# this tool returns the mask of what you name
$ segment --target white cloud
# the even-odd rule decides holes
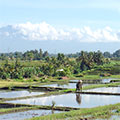
[[[24,24],[20,24],[10,25],[5,27],[1,27],[0,30],[0,35],[1,39],[3,37],[11,38],[16,37],[21,37],[23,40],[23,38],[27,40],[39,41],[46,40],[76,40],[82,42],[120,42],[119,37],[120,39],[120,33],[118,29],[118,31],[114,31],[113,29],[108,26],[102,29],[99,29],[93,30],[89,27],[85,26],[84,28],[77,28],[67,29],[67,30],[63,28],[64,29],[58,29],[49,24],[48,24],[45,22],[43,22],[39,24],[33,24],[29,22],[28,22]]]

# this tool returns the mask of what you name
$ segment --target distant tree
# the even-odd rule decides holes
[[[15,52],[14,55],[15,58],[22,58],[22,53],[20,52]]]
[[[39,52],[39,58],[42,59],[43,55],[42,49],[40,49]]]
[[[95,51],[93,57],[95,63],[98,65],[100,65],[104,63],[104,57],[102,53],[101,51],[100,53],[99,49],[96,53]]]
[[[120,49],[118,50],[113,53],[113,57],[120,57]]]
[[[38,50],[34,50],[34,54],[33,52],[34,56],[34,60],[39,60],[39,55]]]
[[[2,61],[3,60],[6,60],[6,56],[7,57],[3,52],[0,57]]]
[[[103,55],[105,58],[111,58],[113,56],[109,53],[111,52],[104,52]]]
[[[48,62],[49,64],[50,60],[50,57],[48,55],[45,59],[47,63]]]
[[[13,53],[11,51],[9,54],[9,58],[12,60],[14,60],[14,58],[15,58]]]
[[[27,55],[29,60],[31,60],[29,61],[33,60],[34,56],[35,55],[31,52],[30,51]]]
[[[80,68],[82,71],[86,69],[90,69],[90,61],[91,63],[90,59],[87,58],[89,57],[87,52],[81,51],[79,58],[78,57],[77,61],[81,62],[80,67]]]
[[[65,58],[65,55],[61,53],[58,53],[57,57],[57,61],[58,60],[63,62]]]
[[[56,64],[57,60],[56,57],[51,57],[51,62],[52,64]]]
[[[46,57],[48,57],[48,52],[46,50],[43,54],[44,59]]]

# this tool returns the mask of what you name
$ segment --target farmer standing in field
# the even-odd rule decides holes
[[[76,85],[76,91],[82,91],[82,80],[79,80]]]

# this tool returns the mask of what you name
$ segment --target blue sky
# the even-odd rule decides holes
[[[91,48],[95,47],[95,49],[93,50],[98,50],[98,49],[106,51],[112,51],[114,47],[116,50],[118,47],[119,49],[118,44],[120,44],[120,0],[0,0],[0,48],[1,46],[0,51],[7,51],[8,48],[15,51],[16,50],[13,45],[8,44],[8,40],[16,43],[15,45],[21,41],[24,45],[29,43],[26,43],[26,40],[33,41],[31,42],[39,41],[39,47],[48,48],[49,51],[49,45],[47,45],[48,41],[54,41],[54,50],[51,50],[51,52],[57,50],[57,46],[55,46],[59,39],[62,46],[61,40],[63,43],[67,41],[70,45],[70,47],[72,43],[74,43],[74,47],[76,47],[76,51],[79,50],[78,41],[79,41],[81,49],[90,50],[90,48],[88,49],[89,45],[91,42],[95,43],[99,46],[99,43],[105,43],[110,44],[112,43],[117,44],[117,48],[115,44],[112,49],[108,48],[106,50],[104,44],[103,44],[99,47],[96,47],[94,44]],[[84,47],[81,44],[85,42],[88,45]],[[39,50],[38,46],[34,45],[33,49],[38,48]],[[41,46],[41,42],[46,42],[46,45],[45,43]],[[30,47],[21,48],[24,49],[30,49]],[[72,50],[69,52],[74,52],[71,47],[68,48]],[[66,51],[65,48],[64,49],[60,51]],[[32,45],[27,45],[30,46]],[[22,49],[17,49],[20,50]]]
[[[0,0],[0,24],[7,24],[24,23],[28,21],[32,22],[33,23],[39,23],[43,21],[45,21],[48,23],[59,27],[60,26],[77,27],[86,26],[90,26],[94,28],[96,28],[108,26],[115,28],[116,28],[120,27],[120,25],[118,24],[120,20],[120,0]]]

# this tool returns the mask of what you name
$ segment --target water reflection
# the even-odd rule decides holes
[[[69,83],[65,84],[55,84],[43,85],[45,87],[55,87],[68,88],[76,88],[76,83]],[[90,84],[83,84],[83,86],[92,85]]]
[[[1,115],[0,116],[0,120],[22,120],[34,117],[46,115],[55,113],[59,113],[62,111],[57,111],[55,110],[54,112],[50,110],[31,110],[27,111],[21,112],[12,113]]]
[[[54,109],[50,110],[53,112],[50,113],[54,114]]]
[[[111,80],[116,80],[118,78],[105,78],[107,79],[102,79],[102,83],[110,83]]]
[[[112,115],[110,118],[110,120],[120,120],[120,115]]]
[[[100,79],[98,80],[83,80],[83,84],[100,84],[102,80]],[[80,80],[70,80],[71,83],[76,83]]]
[[[98,119],[94,119],[97,120],[120,120],[120,115],[113,115],[111,116],[107,119],[102,119],[104,118]]]
[[[82,94],[79,96],[74,93],[68,93],[70,94],[57,95],[53,95],[45,97],[35,98],[31,98],[22,100],[8,101],[5,102],[14,103],[28,104],[35,105],[33,104],[38,105],[51,105],[49,106],[53,105],[51,104],[53,100],[56,104],[54,105],[59,106],[75,107],[78,108],[89,108],[99,106],[112,104],[119,103],[120,101],[120,96],[115,96],[111,95],[113,96],[99,95],[88,95]],[[35,104],[34,102],[35,100]],[[80,104],[78,104],[79,102]],[[81,100],[81,103],[80,102]]]
[[[80,93],[76,93],[76,100],[78,104],[81,104],[81,97]]]
[[[120,93],[120,87],[101,87],[103,88],[98,88],[87,90],[84,91],[91,92],[101,92],[105,93],[103,92],[112,93]]]
[[[0,91],[0,98],[10,98],[21,97],[28,96],[37,95],[44,94],[44,92],[36,92],[24,90],[20,91]]]
[[[111,80],[117,80],[117,78],[103,78],[105,79],[92,80],[84,80],[83,83],[84,83],[87,84],[85,83],[90,84],[97,84],[106,83],[110,83]],[[70,82],[74,82],[73,83],[75,82],[76,83],[80,80],[70,80]]]

